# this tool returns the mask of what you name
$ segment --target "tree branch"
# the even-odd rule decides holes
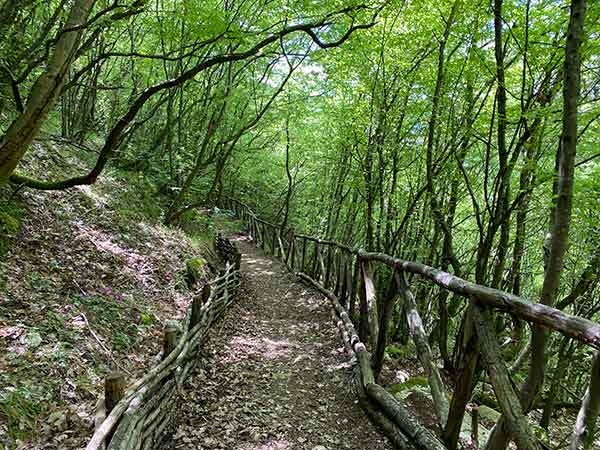
[[[79,185],[89,185],[95,182],[118,145],[122,134],[133,120],[144,105],[152,96],[164,90],[179,86],[190,80],[203,71],[218,64],[243,60],[251,57],[258,53],[264,48],[286,36],[295,33],[305,33],[322,48],[329,48],[340,45],[348,39],[355,30],[371,28],[375,22],[365,24],[351,25],[344,35],[339,39],[330,43],[324,43],[319,39],[314,30],[329,22],[329,18],[364,8],[364,6],[358,7],[349,7],[329,14],[317,22],[300,24],[285,27],[278,32],[264,38],[246,51],[216,55],[205,60],[184,72],[178,77],[160,82],[148,88],[141,93],[109,133],[95,165],[87,174],[58,181],[50,182],[38,180],[16,173],[10,176],[10,181],[15,184],[22,184],[28,187],[41,190],[58,190],[70,188]]]

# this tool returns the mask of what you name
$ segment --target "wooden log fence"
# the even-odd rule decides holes
[[[95,431],[84,450],[134,450],[155,448],[159,443],[176,411],[184,383],[190,372],[197,363],[199,348],[215,321],[223,314],[234,299],[234,293],[240,282],[240,267],[241,255],[233,245],[219,237],[216,243],[217,249],[226,242],[226,251],[220,251],[226,259],[225,268],[215,279],[204,285],[201,293],[194,298],[181,322],[169,321],[165,326],[163,338],[163,350],[155,358],[159,363],[147,371],[145,376],[125,387],[125,377],[119,373],[111,373],[105,380],[105,395],[98,403]]]
[[[397,398],[390,394],[376,382],[376,377],[383,364],[387,335],[387,325],[397,299],[403,302],[407,325],[428,379],[439,425],[444,430],[448,416],[448,394],[432,354],[417,305],[409,285],[409,275],[431,282],[469,302],[473,307],[477,332],[482,339],[481,351],[503,416],[519,449],[532,450],[541,448],[527,423],[510,378],[510,374],[500,354],[500,348],[487,315],[490,309],[508,313],[517,318],[546,328],[600,350],[600,324],[506,292],[473,283],[433,267],[380,253],[369,252],[338,242],[307,235],[290,232],[286,240],[279,236],[281,226],[258,218],[247,205],[233,198],[225,198],[223,207],[231,210],[238,217],[243,219],[253,241],[266,252],[281,257],[290,271],[328,298],[334,311],[334,317],[342,342],[355,363],[359,402],[370,419],[376,423],[398,448],[413,448],[427,450],[447,448],[436,436],[411,415]],[[596,356],[591,375],[588,392],[584,398],[574,430],[570,448],[589,448],[593,440],[593,426],[600,412],[599,388],[600,384],[600,356]],[[372,273],[374,264],[386,265],[393,273],[392,285],[379,302]],[[477,416],[475,412],[473,438],[478,441]],[[280,242],[279,249],[271,242]],[[382,309],[378,316],[377,305]]]

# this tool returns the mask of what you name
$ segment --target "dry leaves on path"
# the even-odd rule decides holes
[[[236,302],[220,324],[216,326],[212,340],[204,349],[204,362],[192,378],[188,387],[189,397],[178,415],[171,440],[164,445],[164,449],[282,450],[385,449],[391,448],[369,422],[357,403],[351,385],[351,371],[332,324],[328,304],[321,296],[299,284],[283,269],[281,264],[265,257],[252,245],[240,239],[238,244],[244,256],[242,266],[244,280]]]

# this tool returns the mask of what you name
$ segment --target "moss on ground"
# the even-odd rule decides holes
[[[197,283],[207,276],[208,272],[207,262],[204,258],[197,257],[186,260],[186,278],[190,286],[191,286]]]
[[[13,239],[17,234],[21,227],[21,219],[23,212],[16,202],[10,200],[5,202],[0,201],[0,256],[4,255],[8,250]]]
[[[392,394],[396,394],[405,390],[409,390],[416,387],[428,387],[428,381],[426,377],[422,377],[416,376],[418,377],[413,377],[402,383],[395,384],[390,386],[389,390]]]
[[[19,229],[19,221],[15,218],[4,211],[0,211],[0,233],[8,235],[13,235],[17,233]]]

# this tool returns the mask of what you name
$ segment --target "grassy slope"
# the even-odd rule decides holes
[[[196,212],[196,219],[188,222],[187,232],[160,226],[160,200],[152,185],[139,176],[117,172],[103,178],[95,186],[48,193],[23,190],[12,198],[12,188],[0,191],[0,243],[0,427],[0,448],[73,448],[81,446],[92,429],[93,411],[105,373],[119,366],[134,378],[141,375],[159,349],[161,329],[165,320],[181,317],[194,292],[184,281],[185,260],[200,255],[210,260],[210,240],[215,230],[232,226],[224,216],[205,217]],[[45,156],[31,168],[37,173],[56,173],[71,165],[84,171],[81,149],[67,146],[56,147],[37,143],[36,152]]]

